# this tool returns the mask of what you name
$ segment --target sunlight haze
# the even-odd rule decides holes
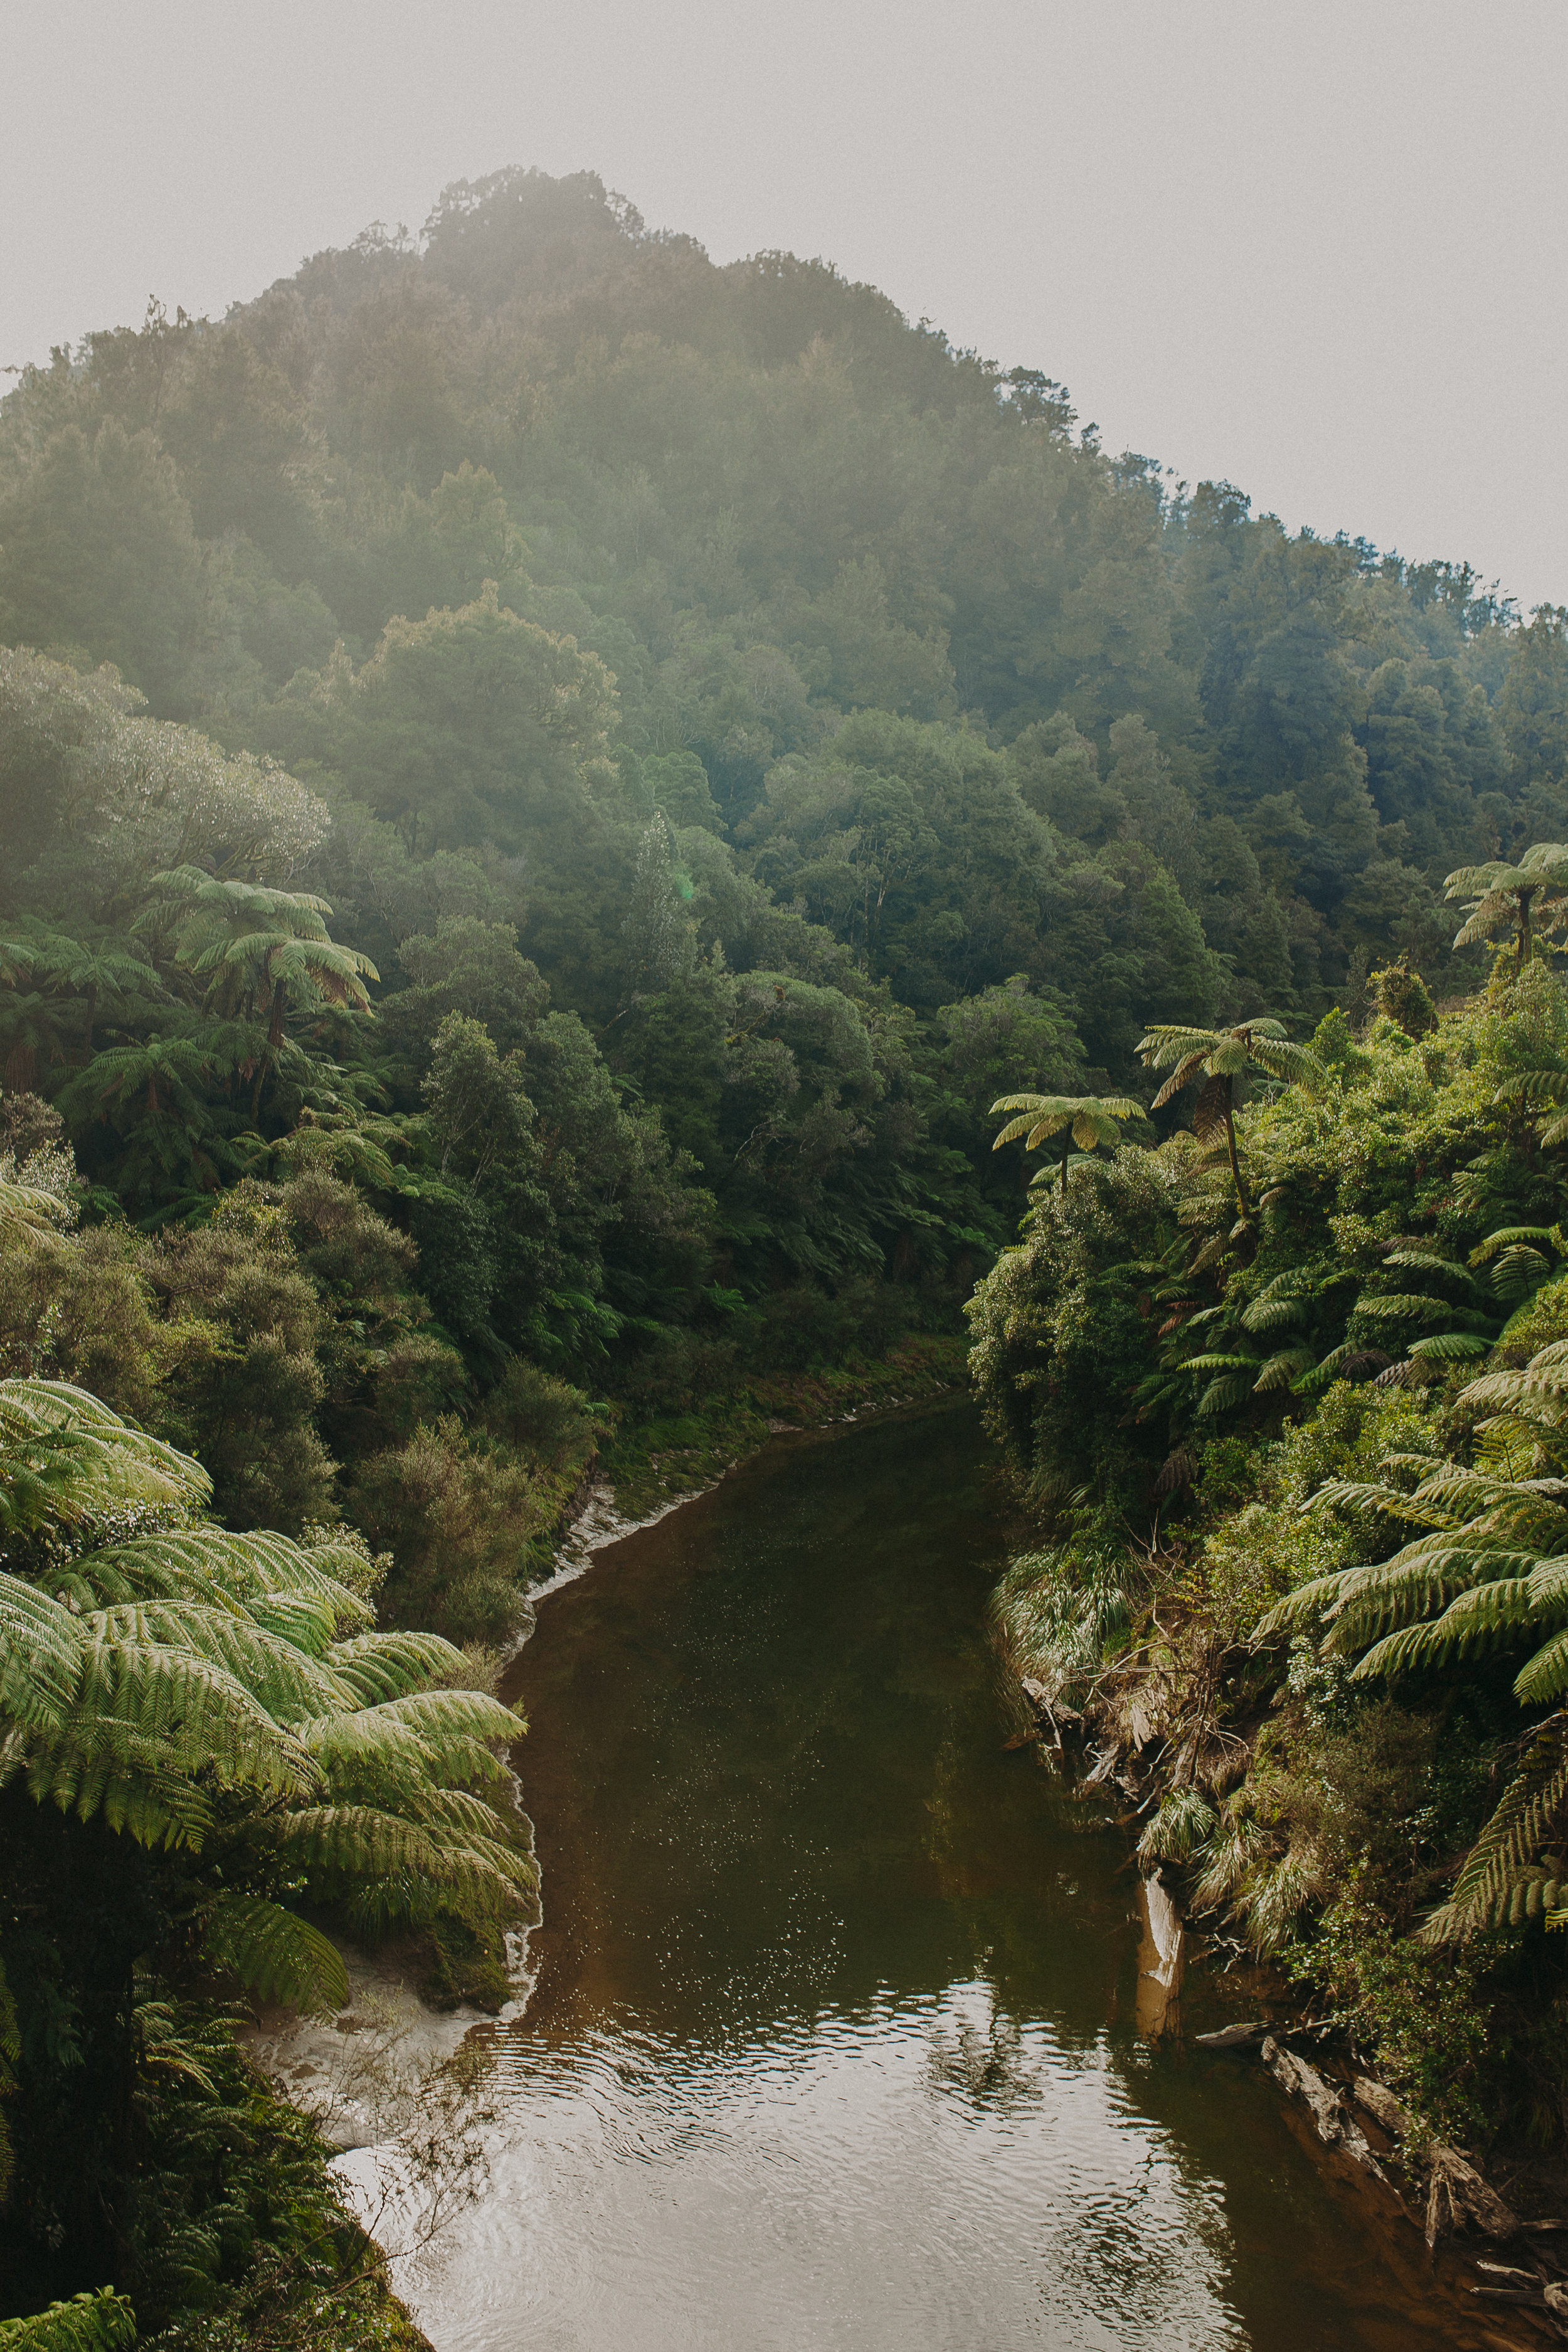
[[[799,0],[790,9],[584,0],[570,12],[488,0],[223,7],[154,0],[134,9],[68,0],[50,9],[5,7],[9,131],[0,171],[9,236],[0,298],[0,363],[36,362],[94,327],[139,321],[149,295],[212,317],[376,219],[419,227],[443,185],[514,163],[597,172],[655,225],[695,235],[720,262],[768,247],[826,257],[985,356],[1059,377],[1110,449],[1137,448],[1189,479],[1228,478],[1289,525],[1363,536],[1412,558],[1467,559],[1526,606],[1568,600],[1559,407],[1565,354],[1560,152],[1568,34],[1561,7],[1523,0],[1483,11],[1441,0],[1416,5],[1045,5],[991,0],[961,12]]]

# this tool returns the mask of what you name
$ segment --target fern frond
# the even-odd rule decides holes
[[[1300,1506],[1303,1512],[1341,1508],[1362,1512],[1380,1512],[1397,1517],[1406,1517],[1410,1496],[1381,1483],[1342,1480],[1329,1480]]]
[[[1290,1387],[1295,1379],[1312,1364],[1311,1350],[1299,1347],[1277,1354],[1263,1366],[1254,1384],[1254,1393],[1264,1393]]]
[[[128,1603],[91,1612],[81,1621],[86,1640],[107,1644],[154,1645],[187,1649],[222,1667],[279,1723],[290,1723],[354,1701],[353,1690],[300,1649],[249,1621],[206,1603],[149,1601]]]
[[[1522,1244],[1551,1247],[1561,1255],[1566,1254],[1561,1227],[1519,1226],[1500,1229],[1490,1234],[1470,1253],[1469,1262],[1471,1268],[1480,1266],[1510,1247]]]
[[[347,1972],[342,1955],[325,1936],[299,1916],[273,1903],[235,1893],[225,1893],[205,1915],[203,1940],[210,1958],[237,1976],[259,2000],[279,2000],[296,2010],[328,2015],[344,2007],[348,1998]]]
[[[1491,1580],[1459,1594],[1435,1621],[1405,1626],[1375,1643],[1358,1663],[1353,1674],[1357,1680],[1385,1677],[1413,1665],[1428,1665],[1449,1658],[1481,1654],[1516,1641],[1531,1631],[1530,1581],[1528,1578]]]
[[[1259,1297],[1243,1310],[1240,1318],[1241,1327],[1249,1332],[1270,1331],[1300,1321],[1308,1310],[1310,1301],[1302,1298],[1278,1298]]]
[[[213,1811],[205,1793],[184,1774],[169,1765],[156,1742],[141,1738],[122,1724],[77,1718],[66,1736],[37,1739],[8,1751],[4,1780],[13,1763],[22,1766],[29,1795],[40,1805],[50,1803],[85,1822],[100,1814],[110,1830],[128,1834],[145,1848],[199,1850],[213,1827]]]
[[[1460,1281],[1472,1291],[1479,1287],[1468,1266],[1414,1247],[1389,1251],[1381,1263],[1385,1266],[1441,1273]]]
[[[80,1674],[82,1640],[76,1616],[49,1596],[9,1572],[0,1571],[0,1717],[27,1727],[57,1723],[74,1699]]]
[[[1248,1377],[1232,1374],[1215,1379],[1205,1391],[1196,1407],[1196,1416],[1205,1417],[1227,1409],[1250,1393],[1253,1384]]]
[[[1407,1352],[1413,1358],[1440,1361],[1461,1360],[1487,1354],[1492,1343],[1489,1339],[1474,1333],[1448,1331],[1426,1336],[1410,1343]]]
[[[1340,1592],[1331,1610],[1332,1626],[1328,1645],[1342,1654],[1448,1604],[1484,1578],[1505,1577],[1511,1570],[1528,1575],[1534,1563],[1530,1554],[1482,1552],[1470,1549],[1410,1547],[1388,1561],[1343,1571]]]
[[[1255,1644],[1276,1638],[1283,1633],[1301,1631],[1327,1614],[1337,1602],[1348,1578],[1359,1572],[1353,1570],[1336,1572],[1311,1580],[1284,1597],[1259,1620],[1251,1635]]]
[[[1294,1384],[1295,1393],[1311,1396],[1329,1385],[1356,1351],[1352,1343],[1345,1342],[1328,1352],[1321,1360],[1310,1365],[1299,1376]]]
[[[530,1859],[494,1840],[445,1836],[439,1842],[418,1825],[395,1814],[369,1806],[326,1806],[277,1817],[272,1829],[281,1853],[310,1871],[339,1877],[406,1882],[410,1888],[470,1894],[480,1898],[509,1900],[533,1882]]]
[[[1559,1822],[1568,1798],[1568,1724],[1558,1715],[1539,1727],[1522,1768],[1465,1860],[1450,1899],[1424,1924],[1421,1939],[1432,1943],[1459,1940],[1483,1927],[1506,1920],[1516,1892]]]
[[[1561,1698],[1568,1689],[1568,1631],[1562,1631],[1544,1643],[1516,1676],[1513,1688],[1521,1705],[1537,1705]]]
[[[370,1705],[401,1696],[465,1667],[461,1653],[443,1638],[430,1633],[380,1630],[335,1644],[327,1656],[332,1671],[354,1694],[359,1704]]]
[[[96,2293],[80,2293],[68,2302],[53,2302],[45,2310],[28,2316],[0,2321],[0,2352],[129,2352],[137,2341],[137,2328],[132,2301],[106,2286]]]
[[[1455,1311],[1451,1303],[1440,1297],[1420,1293],[1398,1293],[1378,1294],[1363,1292],[1356,1301],[1354,1313],[1378,1320],[1432,1320],[1451,1318]]]
[[[0,1501],[42,1456],[62,1474],[49,1477],[47,1495],[26,1515],[29,1525],[49,1517],[72,1527],[133,1503],[194,1507],[210,1497],[210,1481],[199,1464],[124,1421],[98,1398],[68,1382],[34,1378],[0,1379]]]
[[[62,1727],[68,1738],[93,1723],[100,1738],[114,1724],[164,1748],[170,1763],[185,1771],[207,1769],[221,1786],[249,1786],[281,1795],[302,1794],[315,1784],[315,1768],[306,1752],[226,1668],[184,1649],[159,1643],[134,1644],[91,1639],[84,1641],[78,1706]]]

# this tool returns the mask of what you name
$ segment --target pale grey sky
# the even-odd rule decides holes
[[[417,227],[442,184],[513,163],[597,171],[657,225],[689,231],[721,261],[765,246],[825,256],[986,355],[1063,378],[1108,445],[1152,454],[1189,478],[1226,476],[1290,524],[1361,533],[1412,557],[1467,557],[1521,601],[1568,603],[1568,468],[1562,420],[1568,329],[1563,184],[1568,5],[1560,0],[0,0],[5,135],[0,149],[0,363],[37,359],[91,327],[139,320],[149,294],[213,315],[377,217]]]

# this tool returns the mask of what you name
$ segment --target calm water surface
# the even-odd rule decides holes
[[[1131,2030],[1137,1949],[1124,1837],[1085,1818],[1026,1752],[1009,1752],[984,1635],[984,1605],[1009,1535],[970,1412],[963,1408],[824,1439],[786,1440],[699,1502],[599,1557],[587,1577],[548,1599],[516,1677],[533,1729],[519,1755],[544,1873],[537,1987],[524,2020],[497,2035],[502,2116],[492,2184],[419,2306],[440,2352],[1005,2352],[1005,2347],[1162,2347],[1162,2352],[1505,2344],[1422,2279],[1411,2231],[1402,2273],[1354,2194],[1323,2179],[1256,2066],[1139,2044]]]

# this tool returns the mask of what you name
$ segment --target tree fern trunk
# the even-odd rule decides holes
[[[1233,1083],[1227,1079],[1224,1111],[1229,1162],[1236,1192],[1239,1216],[1244,1222],[1250,1219],[1250,1208],[1239,1164],[1234,1121]]]

